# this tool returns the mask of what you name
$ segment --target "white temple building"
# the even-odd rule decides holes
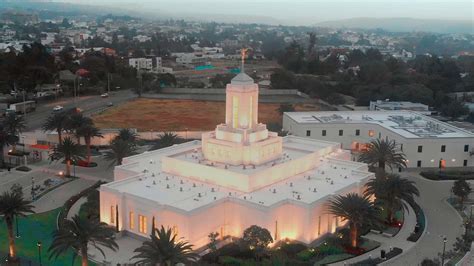
[[[258,123],[258,86],[249,76],[242,72],[236,76],[226,88],[226,106],[225,123],[218,125],[214,131],[203,134],[202,141],[193,141],[125,158],[122,165],[115,167],[113,182],[100,186],[100,220],[118,228],[134,236],[149,237],[152,225],[172,228],[176,234],[198,247],[208,244],[208,233],[217,232],[222,236],[233,236],[240,237],[245,229],[252,225],[258,225],[269,230],[275,240],[291,239],[309,243],[343,225],[340,219],[329,214],[326,208],[327,200],[334,195],[352,192],[361,193],[365,184],[374,175],[367,171],[367,164],[350,161],[350,153],[341,149],[339,143],[290,136],[281,138],[275,133],[268,131],[265,124]]]

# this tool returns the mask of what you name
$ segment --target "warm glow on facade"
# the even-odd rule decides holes
[[[115,224],[115,215],[118,215],[120,228],[145,237],[149,236],[153,217],[155,217],[155,226],[169,228],[198,248],[207,245],[209,232],[219,232],[221,236],[233,236],[240,237],[245,229],[252,225],[258,225],[269,230],[276,240],[293,239],[307,243],[334,231],[341,223],[333,216],[327,214],[326,201],[332,194],[361,193],[365,182],[373,176],[367,170],[367,165],[351,161],[349,152],[341,150],[338,143],[313,140],[290,136],[282,138],[267,129],[265,124],[258,124],[258,87],[250,77],[242,73],[235,77],[226,89],[226,123],[218,125],[214,131],[203,134],[201,142],[194,141],[126,158],[122,166],[117,166],[114,171],[115,181],[101,186],[100,195],[100,220],[110,224]],[[134,217],[138,217],[136,227]]]

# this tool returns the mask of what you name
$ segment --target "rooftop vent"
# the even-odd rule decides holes
[[[156,181],[154,179],[153,184],[154,185],[156,185]]]
[[[313,192],[315,192],[316,194],[317,190],[316,187],[315,189],[314,187]]]
[[[291,181],[290,183],[290,187],[293,187],[293,183]]]
[[[183,192],[183,188],[181,186],[180,188],[180,192]]]
[[[273,189],[273,193],[275,194],[276,193],[276,189]]]
[[[211,188],[211,192],[215,192],[215,189],[213,188]]]
[[[193,185],[194,189],[196,186],[196,184],[194,182]]]
[[[301,196],[299,195],[297,195],[297,200],[301,200]]]
[[[166,187],[168,190],[170,187],[168,183]]]
[[[198,197],[200,198],[201,197],[201,193],[198,193]]]

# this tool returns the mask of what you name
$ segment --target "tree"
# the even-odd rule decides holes
[[[49,154],[52,161],[57,160],[64,159],[66,164],[66,176],[69,177],[70,173],[71,164],[72,162],[76,163],[85,157],[85,152],[82,146],[74,142],[70,137],[66,137],[58,146],[54,148],[53,153]]]
[[[217,249],[217,238],[219,237],[219,233],[217,232],[211,232],[208,236],[210,243],[209,241],[208,247],[211,251],[215,252]]]
[[[160,149],[163,148],[171,146],[177,144],[182,143],[184,140],[182,138],[175,134],[171,132],[166,132],[164,133],[159,135],[159,139],[156,142],[151,149],[152,150]]]
[[[155,232],[150,235],[150,240],[144,242],[141,247],[134,250],[134,253],[139,253],[132,258],[139,260],[135,263],[140,263],[148,265],[162,265],[171,266],[180,263],[187,265],[198,259],[198,256],[192,252],[192,245],[183,240],[178,240],[176,234],[173,234],[171,228],[165,229],[162,225],[160,229],[154,228]]]
[[[8,232],[9,250],[9,257],[11,261],[17,261],[16,253],[16,249],[14,239],[13,226],[13,222],[15,218],[20,216],[24,217],[28,213],[34,213],[33,208],[30,201],[25,200],[22,193],[18,193],[18,192],[13,190],[4,192],[0,196],[0,218],[2,215],[7,227]]]
[[[446,116],[451,117],[449,118],[455,119],[461,116],[465,115],[469,113],[469,109],[461,102],[455,100],[449,103],[442,106],[441,109],[441,113]]]
[[[264,250],[265,250],[270,243],[273,243],[273,239],[270,233],[267,229],[260,227],[256,225],[253,225],[248,228],[244,230],[242,241],[251,249],[256,251],[257,252]]]
[[[359,161],[366,163],[373,167],[376,166],[384,171],[387,164],[391,170],[393,166],[398,167],[406,167],[406,157],[404,153],[398,151],[397,145],[395,140],[376,139],[372,141],[368,144],[368,149],[362,152],[359,156]]]
[[[90,163],[91,153],[91,142],[93,137],[103,137],[103,136],[98,128],[94,126],[94,125],[91,119],[90,123],[86,123],[82,125],[76,130],[76,134],[80,137],[83,137],[86,145],[87,162]]]
[[[53,240],[48,250],[50,255],[49,258],[56,258],[67,252],[72,248],[82,256],[82,266],[88,266],[88,245],[95,247],[105,258],[105,254],[102,247],[105,247],[115,251],[119,248],[115,240],[115,232],[107,224],[95,219],[89,219],[76,215],[70,219],[72,220],[65,220],[58,230],[53,233]],[[76,253],[74,252],[73,261],[76,257]]]
[[[49,115],[42,127],[43,131],[56,131],[58,135],[58,143],[62,143],[62,133],[68,125],[68,121],[67,121],[69,117],[66,112],[56,112],[58,113],[53,113]]]
[[[134,145],[137,140],[137,134],[130,129],[121,129],[115,139],[120,139],[124,141],[128,142]]]
[[[370,196],[375,196],[378,203],[387,209],[387,223],[393,223],[393,215],[398,209],[403,208],[408,211],[409,209],[408,204],[412,205],[416,204],[413,196],[419,196],[419,191],[414,182],[404,178],[402,178],[398,175],[394,174],[389,174],[384,178],[376,178],[369,180],[366,185],[366,189],[363,195]]]
[[[461,209],[463,208],[463,204],[466,198],[468,197],[472,190],[469,183],[465,180],[463,179],[459,179],[455,181],[452,188],[452,192],[459,198],[459,201],[461,205]]]
[[[70,115],[68,120],[67,121],[67,129],[76,136],[77,140],[77,143],[80,144],[80,137],[81,137],[78,131],[83,125],[92,123],[92,120],[89,118],[84,116],[81,112],[73,111]]]
[[[352,247],[357,247],[358,243],[359,231],[362,226],[366,224],[374,224],[378,220],[379,214],[379,209],[369,200],[368,196],[361,196],[355,193],[350,193],[346,195],[338,195],[328,201],[328,209],[330,213],[343,219],[349,221],[350,237]]]
[[[5,163],[4,158],[4,147],[7,145],[12,145],[17,141],[17,137],[9,135],[5,128],[3,124],[0,124],[0,156],[2,164],[3,167]]]
[[[113,140],[110,146],[110,151],[106,152],[105,155],[105,159],[111,161],[111,165],[109,166],[117,165],[121,165],[122,163],[123,158],[133,155],[135,151],[135,147],[132,143],[125,141],[124,140],[120,138],[115,138],[117,139]]]
[[[282,115],[284,114],[282,113],[289,112],[294,112],[295,110],[294,106],[291,104],[280,104],[279,108],[278,109],[279,113]]]
[[[13,113],[8,113],[10,114],[7,114],[3,123],[4,123],[4,127],[11,141],[12,147],[13,152],[16,152],[16,143],[17,143],[19,139],[19,135],[26,127],[24,118]]]

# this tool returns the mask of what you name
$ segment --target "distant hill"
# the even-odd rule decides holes
[[[373,29],[380,28],[388,31],[397,32],[406,32],[417,31],[443,33],[467,33],[474,34],[474,29],[473,22],[466,20],[466,21],[427,19],[401,18],[352,18],[350,19],[336,20],[317,23],[315,26],[320,27],[359,29]]]

